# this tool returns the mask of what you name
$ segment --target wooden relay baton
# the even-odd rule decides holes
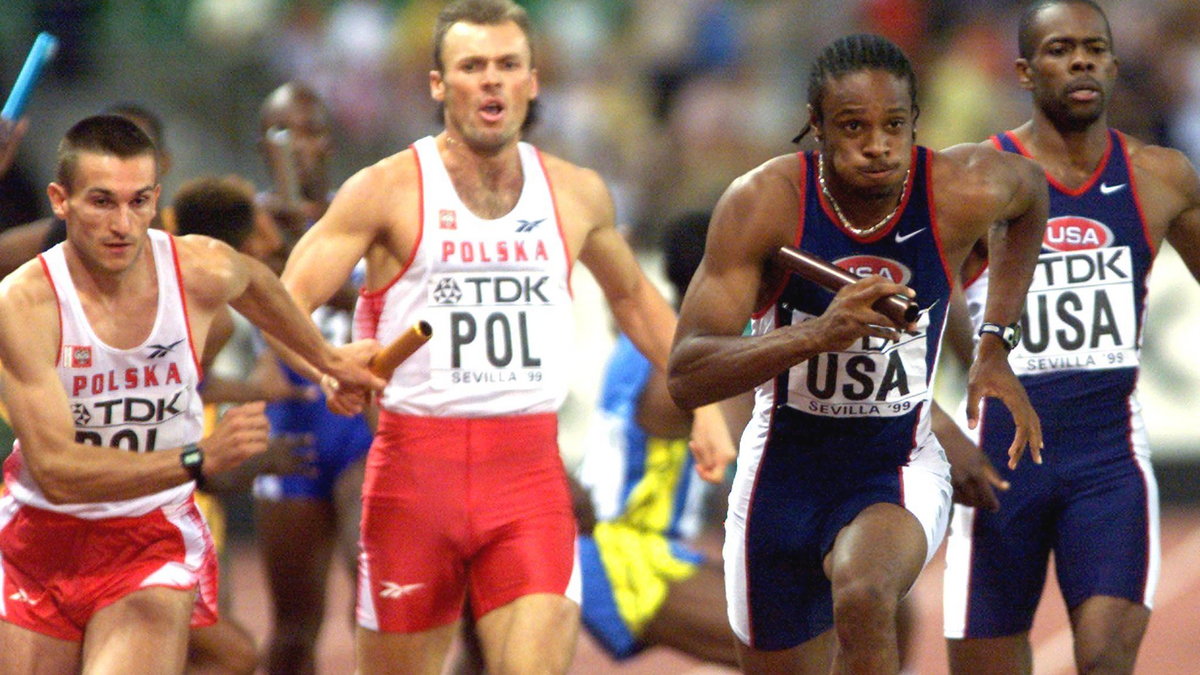
[[[397,367],[430,339],[432,332],[432,327],[428,322],[421,320],[393,340],[372,357],[368,364],[368,369],[374,374],[386,380],[391,378],[392,374]]]
[[[828,262],[821,258],[805,252],[795,247],[785,246],[779,249],[775,256],[776,261],[805,279],[835,293],[843,287],[860,280],[861,277]],[[874,303],[873,308],[898,323],[906,325],[915,321],[919,314],[918,306],[912,299],[897,294],[881,298]]]

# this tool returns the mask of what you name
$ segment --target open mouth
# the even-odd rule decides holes
[[[480,108],[480,113],[486,122],[497,122],[503,117],[505,110],[503,103],[497,100],[488,100]]]

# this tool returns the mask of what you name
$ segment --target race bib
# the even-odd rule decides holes
[[[564,304],[555,301],[555,287],[550,277],[541,273],[482,274],[474,272],[437,275],[429,284],[428,315],[434,334],[446,337],[430,342],[431,384],[436,389],[464,388],[497,389],[531,389],[545,386],[546,368],[553,359],[547,359],[557,340],[570,338],[562,335],[564,325],[572,325],[568,306],[564,322]]]
[[[793,367],[789,372],[787,405],[810,414],[831,417],[895,417],[909,413],[927,398],[926,334],[929,323],[928,311],[923,311],[918,319],[916,333],[904,333],[898,342],[870,337],[863,338],[846,351],[819,354]],[[793,314],[793,323],[810,319],[814,316],[797,310]]]
[[[1041,254],[1035,271],[1021,322],[1022,335],[1020,344],[1013,350],[1010,361],[1016,374],[1035,374],[1063,370],[1099,370],[1138,366],[1133,263],[1129,246]]]

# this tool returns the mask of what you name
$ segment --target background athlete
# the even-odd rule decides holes
[[[271,402],[266,408],[273,436],[304,435],[312,440],[306,452],[311,454],[314,472],[260,475],[254,482],[255,524],[271,596],[272,628],[265,660],[266,672],[299,675],[314,672],[318,640],[325,613],[326,588],[335,563],[353,578],[356,569],[364,461],[373,436],[363,415],[344,416],[329,411],[323,394],[310,399],[292,398]],[[311,87],[299,82],[287,82],[268,94],[261,107],[259,148],[273,178],[273,189],[259,195],[259,202],[269,211],[285,238],[277,262],[281,264],[297,239],[327,210],[332,194],[329,171],[333,148],[333,128],[328,108]],[[354,286],[349,279],[330,302],[313,311],[313,321],[332,345],[347,344],[351,335]],[[284,365],[268,350],[260,356],[258,368],[265,372],[273,369],[295,388],[309,384],[305,377]],[[341,607],[347,620],[352,620],[352,607]],[[285,132],[287,143],[272,142]]]
[[[1145,431],[1134,390],[1139,369],[1147,275],[1165,238],[1180,254],[1194,276],[1200,279],[1200,178],[1182,153],[1146,144],[1108,127],[1107,111],[1118,69],[1110,27],[1102,10],[1090,0],[1051,0],[1034,3],[1021,15],[1016,76],[1034,100],[1032,119],[988,143],[1035,159],[1044,167],[1051,197],[1050,218],[1011,361],[1043,423],[1046,465],[1005,467],[1004,447],[1013,425],[1003,408],[987,405],[974,438],[1011,487],[998,495],[999,510],[992,512],[957,506],[950,534],[944,585],[945,631],[952,670],[957,673],[1030,673],[1033,666],[1029,632],[1042,592],[1051,552],[1072,628],[1078,672],[1131,673],[1147,624],[1159,572],[1158,497]],[[977,327],[980,299],[1000,278],[982,256],[973,255],[962,273],[968,304]],[[958,431],[958,443],[977,455],[978,451]],[[957,430],[951,425],[940,437],[949,439]]]

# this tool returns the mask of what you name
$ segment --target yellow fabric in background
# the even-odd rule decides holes
[[[667,596],[670,584],[689,578],[696,571],[696,563],[678,558],[672,551],[671,541],[663,534],[671,524],[681,475],[689,452],[686,439],[671,440],[652,437],[647,439],[645,473],[627,498],[625,511],[614,522],[597,522],[592,534],[608,577],[618,611],[633,635],[639,635],[649,621],[656,615]]]

